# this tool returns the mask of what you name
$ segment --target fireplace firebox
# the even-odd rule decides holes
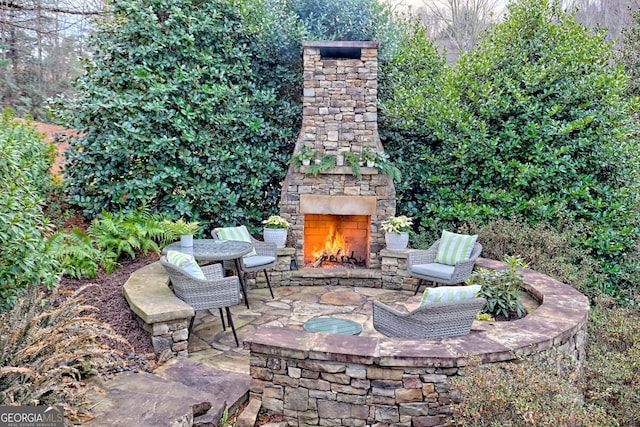
[[[306,214],[304,221],[304,265],[315,268],[324,267],[343,267],[354,268],[367,266],[369,257],[370,219],[369,215],[342,215]]]

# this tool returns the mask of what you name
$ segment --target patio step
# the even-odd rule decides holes
[[[217,426],[226,406],[231,414],[248,399],[249,375],[220,370],[199,362],[184,358],[175,358],[156,370],[153,374],[144,372],[119,374],[109,380],[99,379],[95,381],[97,389],[89,393],[88,398],[94,419],[84,424],[91,427],[120,425],[124,426],[151,427],[176,426],[187,427],[195,426],[208,427]]]

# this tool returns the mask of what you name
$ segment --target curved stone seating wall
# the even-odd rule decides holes
[[[467,355],[477,356],[484,363],[508,361],[520,356],[540,353],[555,348],[581,361],[585,359],[586,327],[589,310],[589,299],[569,286],[532,270],[524,270],[524,276],[527,292],[541,303],[531,315],[517,321],[490,323],[466,336],[434,340],[416,340],[312,333],[282,328],[261,329],[259,333],[245,339],[244,345],[250,352],[251,394],[261,399],[264,408],[283,414],[291,425],[332,425],[361,426],[379,423],[400,426],[443,426],[450,411],[449,378],[457,376],[467,363]],[[480,267],[501,269],[504,263],[482,259],[476,264]]]
[[[152,344],[157,355],[169,350],[176,356],[188,357],[188,327],[190,320],[195,314],[193,308],[178,298],[169,287],[169,277],[163,266],[157,261],[133,272],[123,287],[123,294],[140,325],[151,334]]]

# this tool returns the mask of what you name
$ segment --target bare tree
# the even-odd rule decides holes
[[[69,87],[68,83],[73,73],[80,71],[73,58],[82,54],[82,46],[85,38],[91,30],[91,23],[95,17],[106,13],[106,7],[102,0],[0,0],[0,105],[13,107],[19,115],[29,113],[36,117],[43,115],[43,104],[45,99]]]
[[[635,10],[640,8],[640,0],[562,0],[561,5],[569,11],[576,11],[576,20],[590,28],[607,28],[606,36],[608,40],[614,41],[619,39],[623,28],[629,26],[631,22],[630,10]]]
[[[495,19],[499,0],[423,0],[425,15],[423,19],[435,23],[435,27],[441,29],[438,38],[445,38],[450,40],[459,51],[468,51],[474,47],[478,41],[480,35]]]

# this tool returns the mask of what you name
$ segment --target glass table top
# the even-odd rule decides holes
[[[361,325],[354,321],[347,319],[328,317],[320,317],[318,318],[311,319],[304,323],[303,328],[309,332],[320,332],[340,334],[351,335],[357,335],[361,333],[362,329]]]

